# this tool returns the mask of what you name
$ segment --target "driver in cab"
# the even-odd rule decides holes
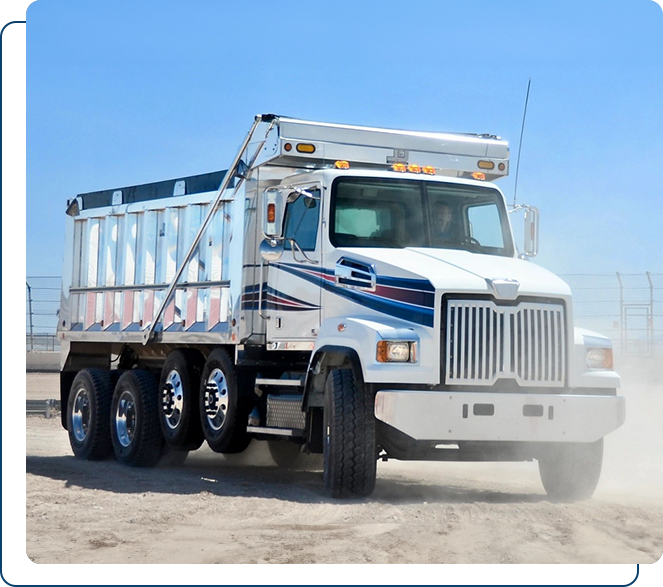
[[[432,237],[433,245],[443,245],[451,243],[458,243],[459,238],[458,231],[458,227],[454,222],[454,213],[450,205],[444,201],[435,203],[433,210],[432,221]]]

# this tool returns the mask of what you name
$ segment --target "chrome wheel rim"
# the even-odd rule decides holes
[[[217,368],[212,371],[206,382],[204,399],[205,411],[208,424],[213,430],[217,431],[221,429],[225,421],[228,408],[228,389],[227,380],[222,370]]]
[[[77,441],[83,442],[87,436],[91,421],[91,405],[89,393],[85,388],[79,388],[76,393],[73,404],[72,413],[72,425],[73,433]]]
[[[183,407],[183,389],[181,377],[176,370],[172,370],[168,375],[162,393],[162,409],[166,425],[172,430],[176,429],[181,422]]]
[[[133,395],[130,391],[123,391],[119,399],[115,416],[115,423],[118,440],[121,445],[126,448],[131,444],[134,437],[136,426],[136,410],[135,399]]]

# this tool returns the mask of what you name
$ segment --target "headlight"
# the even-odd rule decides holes
[[[387,341],[383,340],[378,342],[377,347],[377,353],[376,357],[378,362],[416,362],[416,343],[412,341]]]
[[[588,368],[593,369],[602,369],[613,370],[613,353],[612,348],[588,348],[586,352],[586,363]]]

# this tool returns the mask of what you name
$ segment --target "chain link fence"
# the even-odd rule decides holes
[[[572,288],[575,325],[595,331],[609,337],[613,342],[616,352],[626,355],[653,356],[663,356],[663,273],[626,274],[618,273],[607,274],[569,274],[560,276]]]
[[[573,292],[575,325],[606,335],[612,340],[616,351],[623,354],[647,356],[663,356],[663,273],[647,273],[641,274],[568,274],[559,276],[569,284]],[[27,278],[26,289],[26,347],[28,351],[60,350],[56,334],[60,297],[61,277],[32,276]]]
[[[60,301],[61,277],[57,276],[29,276],[26,280],[26,351],[58,351],[60,347],[56,334]]]

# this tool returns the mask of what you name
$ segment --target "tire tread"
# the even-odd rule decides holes
[[[147,371],[141,370],[130,370],[123,374],[118,382],[118,386],[122,385],[125,379],[131,379],[134,390],[137,394],[136,400],[141,402],[141,413],[143,421],[137,428],[138,437],[133,437],[137,443],[136,448],[121,456],[116,449],[116,455],[120,461],[127,465],[139,467],[152,467],[158,463],[162,453],[163,439],[159,417],[159,411],[158,387],[155,377]],[[114,427],[114,417],[111,413],[111,426]],[[113,438],[115,445],[115,434]]]
[[[372,398],[357,382],[352,369],[336,369],[329,374],[328,393],[332,394],[330,401],[330,433],[333,438],[329,452],[326,479],[328,488],[334,497],[353,496],[369,496],[375,488],[377,460],[375,438],[375,421]]]
[[[91,425],[91,439],[88,445],[79,447],[73,436],[69,420],[75,393],[70,393],[70,401],[67,407],[68,413],[68,426],[71,446],[75,456],[88,460],[102,460],[108,458],[113,452],[110,430],[108,426],[108,419],[110,414],[113,392],[113,388],[110,371],[97,368],[87,368],[80,371],[76,376],[72,385],[72,392],[77,386],[79,378],[87,379],[92,398],[96,405],[94,411],[95,417]]]
[[[204,440],[200,419],[198,415],[198,395],[201,378],[203,361],[199,352],[192,349],[177,349],[169,355],[163,367],[158,392],[158,410],[160,423],[165,442],[172,450],[185,451],[195,450],[200,447]],[[190,387],[190,397],[186,409],[188,413],[182,416],[180,423],[181,427],[176,439],[172,439],[164,419],[161,403],[161,394],[165,378],[172,369],[176,367],[178,362],[182,363],[184,372],[180,376],[184,375],[183,379],[188,380]]]

